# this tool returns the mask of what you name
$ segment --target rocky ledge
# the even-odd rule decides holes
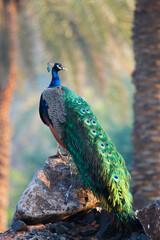
[[[9,240],[13,239],[22,240],[22,239],[27,240],[27,239],[34,240],[46,240],[44,239],[53,240],[75,240],[73,239],[80,240],[106,240],[104,239],[113,240],[148,240],[150,239],[157,240],[160,238],[151,238],[147,236],[142,228],[135,232],[128,234],[120,232],[116,229],[112,228],[108,228],[110,220],[108,213],[105,209],[100,207],[91,209],[87,212],[80,212],[62,221],[57,222],[53,223],[34,225],[29,225],[27,226],[24,222],[20,221],[16,221],[13,225],[13,229],[9,230],[4,233],[0,234],[0,239],[4,240],[5,239]]]
[[[44,166],[39,170],[36,173],[26,189],[23,193],[17,205],[16,210],[14,216],[12,220],[12,226],[16,220],[21,220],[30,225],[33,224],[56,222],[64,219],[80,211],[86,211],[98,205],[98,201],[93,194],[90,189],[84,189],[83,183],[78,179],[77,172],[71,167],[67,157],[63,156],[63,159],[55,156],[46,161]]]
[[[85,188],[81,181],[79,181],[76,172],[71,167],[67,157],[59,158],[54,156],[46,161],[44,166],[37,172],[22,195],[17,205],[15,213],[12,222],[12,229],[0,234],[0,239],[15,239],[20,240],[24,239],[39,240],[45,239],[56,240],[72,240],[76,239],[83,240],[94,240],[98,239],[119,240],[160,240],[160,200],[155,201],[143,209],[139,210],[137,215],[140,222],[138,230],[129,234],[121,232],[110,224],[111,220],[109,215],[105,208],[103,208],[90,190]]]

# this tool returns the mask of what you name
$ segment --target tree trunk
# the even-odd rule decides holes
[[[8,182],[9,168],[10,150],[11,128],[9,123],[9,119],[10,107],[12,98],[14,90],[17,73],[17,66],[16,68],[17,60],[16,46],[17,44],[17,6],[16,1],[12,0],[8,1],[3,0],[5,1],[1,1],[1,6],[3,7],[4,13],[3,19],[5,28],[6,28],[8,33],[6,37],[5,41],[8,41],[9,48],[4,51],[8,55],[9,63],[9,68],[5,67],[9,73],[1,75],[0,90],[0,231],[6,230],[7,226],[7,216],[6,209],[8,205]]]
[[[134,19],[133,36],[134,49],[136,65],[133,75],[133,79],[136,89],[134,105],[134,112],[135,116],[133,136],[134,150],[134,163],[132,171],[133,181],[134,204],[136,208],[140,208],[152,201],[156,199],[160,199],[160,1],[154,0],[137,0]]]

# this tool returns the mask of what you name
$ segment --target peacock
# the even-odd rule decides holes
[[[62,86],[58,73],[62,70],[67,70],[61,63],[56,63],[52,65],[48,64],[48,71],[52,70],[52,78],[49,86],[41,95],[39,109],[40,117],[44,124],[48,126],[59,145],[69,153],[77,167],[79,172],[87,186],[91,189],[95,196],[99,198],[102,204],[106,207],[113,219],[113,222],[122,229],[128,229],[133,227],[137,217],[132,209],[132,197],[129,188],[130,175],[126,167],[125,162],[121,154],[117,151],[115,146],[106,132],[103,130],[91,108],[84,99],[66,87]]]

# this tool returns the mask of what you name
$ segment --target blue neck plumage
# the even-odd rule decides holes
[[[49,87],[50,88],[57,86],[61,86],[61,82],[59,77],[58,72],[56,72],[53,68],[52,70],[52,79],[50,84]]]

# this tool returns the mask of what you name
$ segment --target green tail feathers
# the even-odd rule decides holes
[[[63,140],[75,163],[80,173],[83,177],[85,182],[92,191],[98,197],[114,218],[115,222],[120,225],[125,225],[134,222],[135,216],[132,207],[132,196],[129,190],[129,185],[130,175],[126,167],[124,159],[122,157],[116,149],[110,138],[100,125],[96,117],[93,113],[90,106],[80,97],[70,90],[62,86],[62,90],[66,93],[63,96],[63,100],[65,105],[66,117],[66,122],[61,126],[64,130],[64,136]]]

